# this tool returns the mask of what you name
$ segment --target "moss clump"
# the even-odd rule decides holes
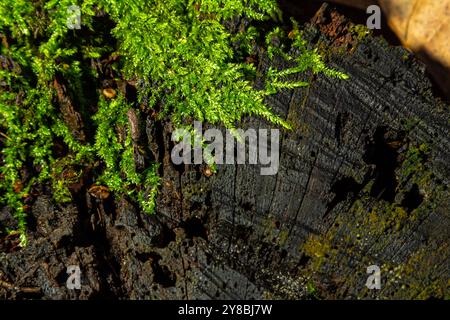
[[[360,25],[352,25],[349,29],[350,32],[353,36],[355,38],[359,41],[361,42],[365,40],[371,33],[371,30],[366,27],[368,26]]]
[[[409,141],[399,152],[398,165],[395,171],[397,185],[395,199],[391,202],[371,196],[371,183],[367,183],[357,196],[356,200],[347,200],[348,209],[346,214],[339,215],[324,234],[310,236],[299,249],[311,259],[303,273],[321,276],[332,274],[329,280],[342,289],[337,296],[349,289],[357,293],[358,298],[370,297],[383,299],[390,298],[426,299],[432,297],[445,299],[448,295],[448,279],[444,276],[449,253],[448,243],[442,240],[442,231],[428,231],[427,241],[422,243],[413,237],[421,226],[431,222],[429,218],[431,214],[441,215],[448,206],[448,192],[438,180],[439,173],[432,166],[432,152],[426,144]],[[355,271],[354,266],[369,266],[374,264],[380,265],[383,279],[382,291],[376,292],[368,289],[363,285],[367,277],[364,269]],[[407,204],[408,193],[416,205],[412,206]],[[329,295],[325,290],[319,294]],[[409,246],[410,239],[414,239]],[[399,252],[407,254],[402,256]]]
[[[290,124],[272,112],[264,101],[265,97],[282,89],[290,89],[307,85],[303,82],[288,81],[290,75],[308,70],[346,79],[343,74],[326,67],[317,51],[308,49],[297,26],[289,36],[290,48],[279,46],[276,38],[283,35],[282,29],[276,29],[265,37],[252,26],[252,22],[278,18],[279,12],[275,0],[182,0],[146,1],[96,0],[75,1],[71,0],[3,0],[0,4],[0,35],[2,42],[1,53],[0,83],[1,171],[0,187],[2,203],[14,208],[23,245],[26,238],[26,209],[22,201],[34,184],[52,182],[56,201],[70,201],[69,182],[63,180],[64,167],[78,167],[71,179],[79,178],[87,171],[95,172],[92,179],[95,184],[107,187],[117,195],[125,194],[139,202],[143,211],[153,213],[159,181],[157,173],[158,164],[147,159],[144,170],[135,166],[132,127],[126,116],[129,109],[146,114],[156,114],[158,119],[168,119],[178,127],[190,127],[193,119],[235,128],[243,116],[256,115],[284,128],[290,128]],[[256,67],[244,59],[255,54],[261,38],[266,40],[267,53],[281,55],[296,65],[284,70],[270,69],[264,76],[266,80],[263,88],[255,89],[253,83],[256,78]],[[120,82],[135,86],[138,98],[129,98],[123,93],[115,95],[112,90],[104,91],[106,81],[114,87]],[[67,22],[72,13],[69,8],[75,4],[79,4],[82,26],[80,30],[72,30]],[[226,27],[238,19],[246,20],[237,28]],[[298,55],[294,58],[285,53],[294,48]],[[58,147],[65,151],[57,152]]]
[[[318,260],[318,265],[321,265],[320,264],[324,258],[328,255],[331,249],[331,244],[329,240],[324,238],[322,238],[314,235],[309,237],[307,241],[303,244],[302,248],[304,252],[307,256],[317,258]]]

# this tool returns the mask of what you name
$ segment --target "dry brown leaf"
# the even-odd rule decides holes
[[[447,96],[450,96],[450,41],[449,43],[450,29],[449,19],[450,17],[450,0],[379,0],[381,6],[386,15],[389,24],[405,46],[409,48],[417,54],[429,67],[429,69]]]

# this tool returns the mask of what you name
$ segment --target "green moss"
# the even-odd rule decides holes
[[[281,246],[287,245],[286,244],[289,237],[289,231],[287,230],[283,230],[279,232],[278,240],[278,244]]]
[[[363,42],[371,33],[371,30],[366,27],[368,26],[357,24],[359,25],[353,25],[349,28],[349,32],[352,34],[353,38],[356,38],[359,42]]]
[[[265,103],[266,97],[279,91],[306,86],[308,83],[291,80],[296,73],[308,71],[346,79],[344,74],[327,67],[316,50],[310,50],[294,22],[294,32],[287,38],[279,27],[265,35],[259,35],[252,22],[279,18],[280,14],[275,0],[168,0],[162,1],[74,0],[3,0],[0,4],[0,33],[2,41],[8,45],[1,46],[2,66],[0,70],[0,127],[2,131],[1,202],[15,209],[19,230],[24,241],[26,232],[26,209],[22,201],[34,183],[50,183],[54,190],[55,201],[70,201],[70,182],[61,178],[64,172],[74,174],[73,179],[79,179],[86,167],[94,167],[94,183],[106,187],[116,195],[126,195],[137,201],[145,212],[153,213],[159,184],[158,163],[148,163],[144,170],[137,170],[134,162],[135,150],[127,113],[129,109],[157,114],[159,119],[169,119],[177,127],[191,127],[193,120],[203,121],[233,129],[238,125],[243,116],[256,115],[271,123],[289,129],[291,125],[273,112]],[[265,46],[269,56],[277,55],[292,62],[293,67],[281,70],[271,68],[263,75],[265,82],[261,89],[255,89],[256,67],[251,63],[246,63],[245,58],[255,54],[258,45]],[[61,93],[53,85],[61,78],[67,87],[67,95],[73,97],[74,108],[83,116],[87,139],[80,139],[66,122],[60,108]],[[107,100],[100,94],[105,73],[115,81],[136,83],[138,101],[128,101],[121,93]],[[68,7],[77,4],[81,7],[83,30],[72,30],[67,27]],[[245,17],[250,24],[242,24],[234,32],[225,26],[238,17]],[[57,142],[67,150],[63,156],[54,152]],[[294,56],[285,53],[292,49],[298,53]],[[290,41],[279,41],[282,36]]]
[[[418,146],[413,145],[408,148],[406,156],[404,161],[402,164],[403,170],[402,172],[404,176],[408,177],[415,172],[419,172],[424,171],[424,163],[429,152],[429,148],[426,144],[422,144]]]
[[[303,252],[312,259],[312,268],[315,270],[320,270],[321,266],[325,263],[332,253],[333,249],[332,250],[331,237],[329,236],[321,236],[311,235],[303,245],[302,244],[301,251]]]
[[[52,167],[51,177],[52,187],[54,191],[53,196],[56,202],[60,203],[69,202],[72,200],[71,194],[69,188],[73,184],[79,183],[82,175],[82,169],[78,168],[77,162],[72,156],[68,156],[63,158],[56,160]]]
[[[440,240],[441,234],[429,234],[428,242],[419,245],[400,263],[395,260],[383,258],[388,247],[392,251],[392,243],[405,245],[405,239],[410,239],[430,212],[438,208],[444,211],[448,204],[448,193],[442,185],[438,183],[429,165],[432,158],[430,147],[422,143],[409,142],[400,152],[398,166],[395,171],[397,182],[397,195],[392,203],[370,196],[372,184],[368,183],[353,202],[347,202],[349,207],[347,212],[338,216],[333,224],[324,234],[311,236],[301,247],[301,251],[311,258],[305,273],[310,274],[332,273],[332,279],[344,275],[343,279],[332,280],[352,290],[359,288],[358,297],[414,299],[425,299],[430,297],[445,298],[448,294],[448,279],[442,274],[448,253],[448,244]],[[374,264],[381,266],[383,278],[382,292],[375,294],[360,284],[365,278],[365,270],[361,270],[361,275],[355,276],[354,265],[367,266]],[[405,208],[403,202],[404,197],[411,189],[415,184],[424,200],[415,208]]]
[[[317,299],[319,299],[319,295],[318,291],[315,286],[313,282],[312,281],[308,281],[306,285],[306,291],[310,298]]]
[[[390,285],[401,284],[400,290],[394,298],[423,300],[432,297],[440,299],[444,299],[448,296],[449,288],[448,278],[444,276],[440,277],[430,277],[430,270],[437,268],[438,258],[442,255],[446,255],[448,251],[448,245],[444,244],[430,252],[429,249],[423,247],[411,254],[405,262],[401,264],[388,263],[384,265],[382,272],[390,276],[386,278],[387,282],[386,285]],[[427,281],[422,280],[427,279]]]

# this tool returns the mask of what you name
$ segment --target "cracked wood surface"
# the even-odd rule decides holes
[[[449,167],[448,106],[439,103],[433,97],[422,66],[402,48],[391,48],[381,39],[367,38],[360,41],[350,34],[348,21],[324,8],[306,31],[307,38],[327,49],[331,66],[350,74],[350,80],[342,81],[319,76],[303,75],[312,81],[310,87],[281,93],[267,99],[270,106],[294,123],[294,130],[281,135],[280,171],[274,176],[260,176],[260,167],[253,165],[222,165],[214,176],[207,177],[204,166],[174,166],[170,161],[172,127],[162,122],[155,129],[147,129],[149,145],[155,157],[161,160],[162,185],[155,216],[142,215],[127,199],[95,199],[83,189],[75,195],[74,202],[66,207],[55,206],[47,196],[41,196],[32,207],[37,226],[31,235],[29,247],[9,253],[0,252],[1,281],[42,288],[39,297],[62,298],[248,299],[271,298],[297,299],[308,298],[413,298],[448,297],[449,256],[449,219],[448,187]],[[365,287],[367,266],[377,264],[382,268],[382,290],[372,292]],[[67,265],[80,265],[83,276],[81,291],[72,291],[65,288]],[[28,298],[27,293],[13,292],[0,286],[0,295],[9,298]],[[268,128],[267,124],[258,119],[246,119],[243,127]],[[282,67],[283,61],[269,61],[262,53],[258,69],[263,70],[273,63]],[[149,116],[145,123],[154,123]]]

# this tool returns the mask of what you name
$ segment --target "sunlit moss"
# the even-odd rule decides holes
[[[266,35],[260,35],[252,22],[281,19],[275,0],[175,0],[153,1],[89,0],[82,1],[64,0],[2,0],[0,4],[0,25],[2,66],[0,70],[0,126],[2,131],[1,198],[3,203],[15,209],[19,232],[25,240],[27,210],[22,201],[34,183],[50,183],[53,188],[56,201],[70,201],[69,181],[64,181],[63,172],[75,164],[79,168],[70,179],[80,179],[86,169],[95,166],[94,182],[106,187],[115,194],[128,196],[137,201],[145,212],[154,212],[159,181],[157,170],[159,163],[151,163],[143,170],[137,170],[134,163],[134,148],[127,116],[128,109],[151,113],[157,111],[158,119],[170,120],[175,126],[190,126],[194,119],[235,129],[243,116],[256,115],[275,125],[289,129],[291,125],[266,105],[265,97],[278,91],[309,85],[303,82],[289,80],[291,75],[308,70],[339,78],[347,78],[343,73],[327,68],[317,51],[309,49],[295,23],[289,37],[278,27]],[[75,99],[75,108],[84,117],[86,128],[92,138],[84,140],[77,137],[61,113],[54,82],[62,78]],[[100,89],[102,76],[96,66],[100,59],[113,58],[110,67],[116,81],[131,81],[136,84],[138,101],[128,101],[121,93],[105,97]],[[271,68],[262,76],[265,80],[262,88],[255,89],[256,66],[245,59],[256,54],[257,46],[264,46],[269,56],[278,55],[296,63],[293,67],[282,70]],[[72,30],[67,23],[70,13],[67,8],[78,3],[81,12],[82,30]],[[68,149],[68,155],[58,156],[54,151],[57,139]],[[85,92],[83,81],[89,78],[97,87],[94,93]],[[228,25],[238,17],[246,21],[233,31]],[[280,45],[281,37],[289,40],[289,46]],[[96,113],[88,112],[91,103],[95,103]],[[61,157],[71,160],[61,167]],[[111,23],[99,22],[99,16],[106,19]],[[287,54],[292,49],[296,52],[295,57]],[[99,24],[110,31],[98,30]],[[105,41],[109,36],[113,41]]]

